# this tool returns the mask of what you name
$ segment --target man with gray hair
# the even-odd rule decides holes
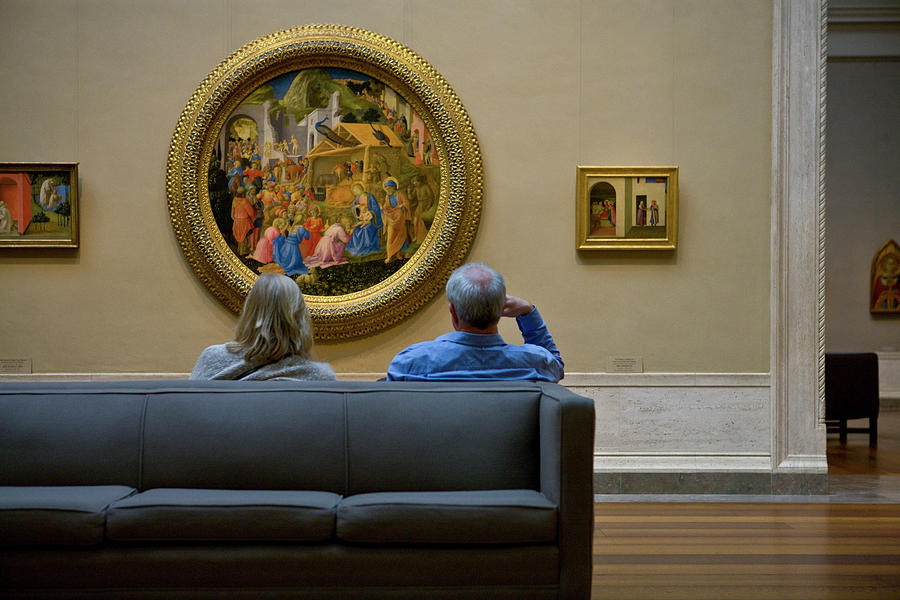
[[[394,357],[387,371],[387,380],[397,381],[506,380],[559,381],[564,375],[564,366],[559,352],[546,326],[534,305],[520,298],[507,295],[504,279],[498,272],[484,264],[468,263],[454,270],[445,286],[454,331],[432,340],[415,344],[403,350]],[[514,317],[526,343],[520,346],[506,344],[497,330],[500,317]]]

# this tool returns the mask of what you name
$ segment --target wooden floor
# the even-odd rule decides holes
[[[592,598],[624,600],[737,600],[900,599],[900,504],[768,503],[730,503],[603,502],[595,504],[594,560]],[[851,434],[846,445],[828,435],[829,476],[870,474],[900,476],[900,412],[883,413],[879,419],[879,447],[870,451],[866,434]]]
[[[900,599],[900,504],[854,505],[817,504],[649,503],[596,503],[592,599],[706,600],[883,599]]]
[[[848,434],[847,444],[841,444],[837,434],[827,434],[827,452],[830,475],[855,474],[900,475],[900,411],[881,411],[878,421],[878,448],[868,448],[868,434]],[[850,421],[850,426],[867,426],[867,420]]]

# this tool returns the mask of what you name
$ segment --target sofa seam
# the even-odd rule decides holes
[[[171,504],[161,503],[145,504],[130,506],[116,506],[115,510],[122,511],[133,510],[164,509],[184,509],[188,510],[207,509],[219,509],[223,510],[242,509],[294,509],[331,511],[338,506],[336,501],[334,506],[313,506],[299,505],[277,504],[248,504],[232,505],[222,504],[218,505],[198,504]]]
[[[101,386],[95,387],[57,389],[15,390],[0,387],[0,396],[13,395],[70,395],[74,393],[106,395],[141,394],[151,395],[162,394],[204,394],[210,391],[186,386],[180,386],[174,383],[170,386],[154,388],[141,387],[139,382],[134,382],[131,389],[120,388],[106,390]],[[422,385],[421,391],[447,391],[443,384],[452,383],[459,391],[484,390],[478,383],[490,383],[490,381],[477,382],[467,381],[407,382],[338,382],[342,383],[357,383],[361,386],[343,391],[344,394],[355,394],[406,388],[408,383],[414,383]],[[305,386],[299,387],[286,381],[283,385],[270,385],[260,389],[264,391],[301,391],[335,393],[337,389],[325,385]],[[495,392],[506,393],[539,390],[540,384],[553,382],[529,381],[521,381],[490,389]],[[240,390],[216,389],[217,392],[236,394],[244,393]],[[29,386],[45,383],[52,384],[61,382],[28,382]],[[10,385],[19,385],[17,382]]]
[[[147,393],[144,398],[141,415],[140,426],[138,449],[138,474],[137,489],[143,491],[144,487],[143,483],[145,452],[145,439],[147,423],[147,416],[151,394]]]
[[[350,485],[350,463],[349,440],[349,392],[344,392],[343,399],[343,440],[344,462],[344,487],[342,496],[346,497],[349,493]]]
[[[78,514],[91,515],[104,513],[111,504],[111,503],[98,510],[90,509],[65,508],[31,507],[8,507],[0,508],[0,512],[40,512],[57,513]]]

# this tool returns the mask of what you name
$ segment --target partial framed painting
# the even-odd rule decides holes
[[[477,230],[481,212],[483,172],[477,136],[462,103],[442,76],[411,49],[376,33],[338,25],[314,25],[278,32],[255,40],[225,59],[199,86],[184,109],[173,136],[167,167],[167,193],[171,221],[181,248],[198,277],[223,304],[238,313],[251,286],[262,272],[282,273],[295,280],[306,298],[318,340],[351,338],[375,333],[410,315],[442,289],[451,271],[463,261]]]
[[[605,167],[579,166],[577,170],[576,227],[576,249],[581,250],[675,250],[677,245],[678,197],[678,167]]]
[[[871,279],[870,312],[874,314],[895,314],[900,315],[900,246],[895,240],[887,240],[874,256],[871,269]]]
[[[0,247],[63,248],[78,248],[78,211],[79,207],[78,192],[78,163],[0,163]]]

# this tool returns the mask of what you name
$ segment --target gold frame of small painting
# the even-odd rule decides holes
[[[677,245],[678,199],[678,166],[642,167],[617,167],[577,166],[576,226],[576,248],[583,251],[662,250],[675,250]]]
[[[441,290],[453,269],[463,262],[477,231],[481,212],[483,169],[478,139],[464,106],[445,79],[416,52],[381,34],[341,25],[310,25],[265,35],[238,49],[211,72],[193,93],[175,128],[168,157],[166,183],[170,219],[182,251],[200,281],[228,308],[238,313],[249,290],[261,273],[282,272],[294,279],[306,297],[317,340],[353,338],[376,333],[409,316]],[[327,252],[316,253],[328,238]]]

